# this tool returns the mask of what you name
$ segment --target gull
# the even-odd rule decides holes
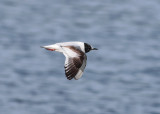
[[[42,46],[41,47],[46,49],[50,51],[56,51],[64,54],[65,57],[65,59],[66,57],[64,66],[65,70],[65,74],[68,80],[70,80],[74,78],[76,80],[77,80],[82,77],[84,70],[86,66],[87,58],[86,53],[90,52],[92,50],[99,50],[96,48],[94,48],[90,45],[88,43],[80,42],[76,41],[78,42],[65,42],[53,44],[52,45]]]

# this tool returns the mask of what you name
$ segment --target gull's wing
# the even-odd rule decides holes
[[[65,72],[67,79],[72,80],[70,79],[75,78],[76,80],[80,78],[82,75],[85,68],[86,64],[87,57],[85,53],[75,47],[71,46],[63,46],[62,48],[64,52],[63,52],[66,58],[65,63]]]

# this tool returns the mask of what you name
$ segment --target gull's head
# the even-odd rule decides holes
[[[87,53],[91,51],[92,50],[99,50],[96,48],[94,48],[90,45],[86,43],[84,43],[85,53]]]

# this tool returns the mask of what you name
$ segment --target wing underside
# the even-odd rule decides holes
[[[66,57],[65,64],[64,69],[65,67],[65,72],[67,79],[71,80],[72,78],[77,79],[79,79],[82,75],[85,68],[86,64],[87,57],[86,57],[85,53],[84,53],[81,51],[73,47],[67,47],[69,46],[65,47],[66,48],[67,48],[64,54]],[[69,49],[71,51],[73,51],[72,54],[73,55],[70,55],[71,53],[66,53],[70,51],[67,51]],[[73,54],[74,51],[75,54]]]

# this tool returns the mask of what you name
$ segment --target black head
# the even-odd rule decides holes
[[[92,48],[89,44],[85,43],[84,42],[85,52],[86,53],[87,53],[92,50],[99,50],[96,48]]]

